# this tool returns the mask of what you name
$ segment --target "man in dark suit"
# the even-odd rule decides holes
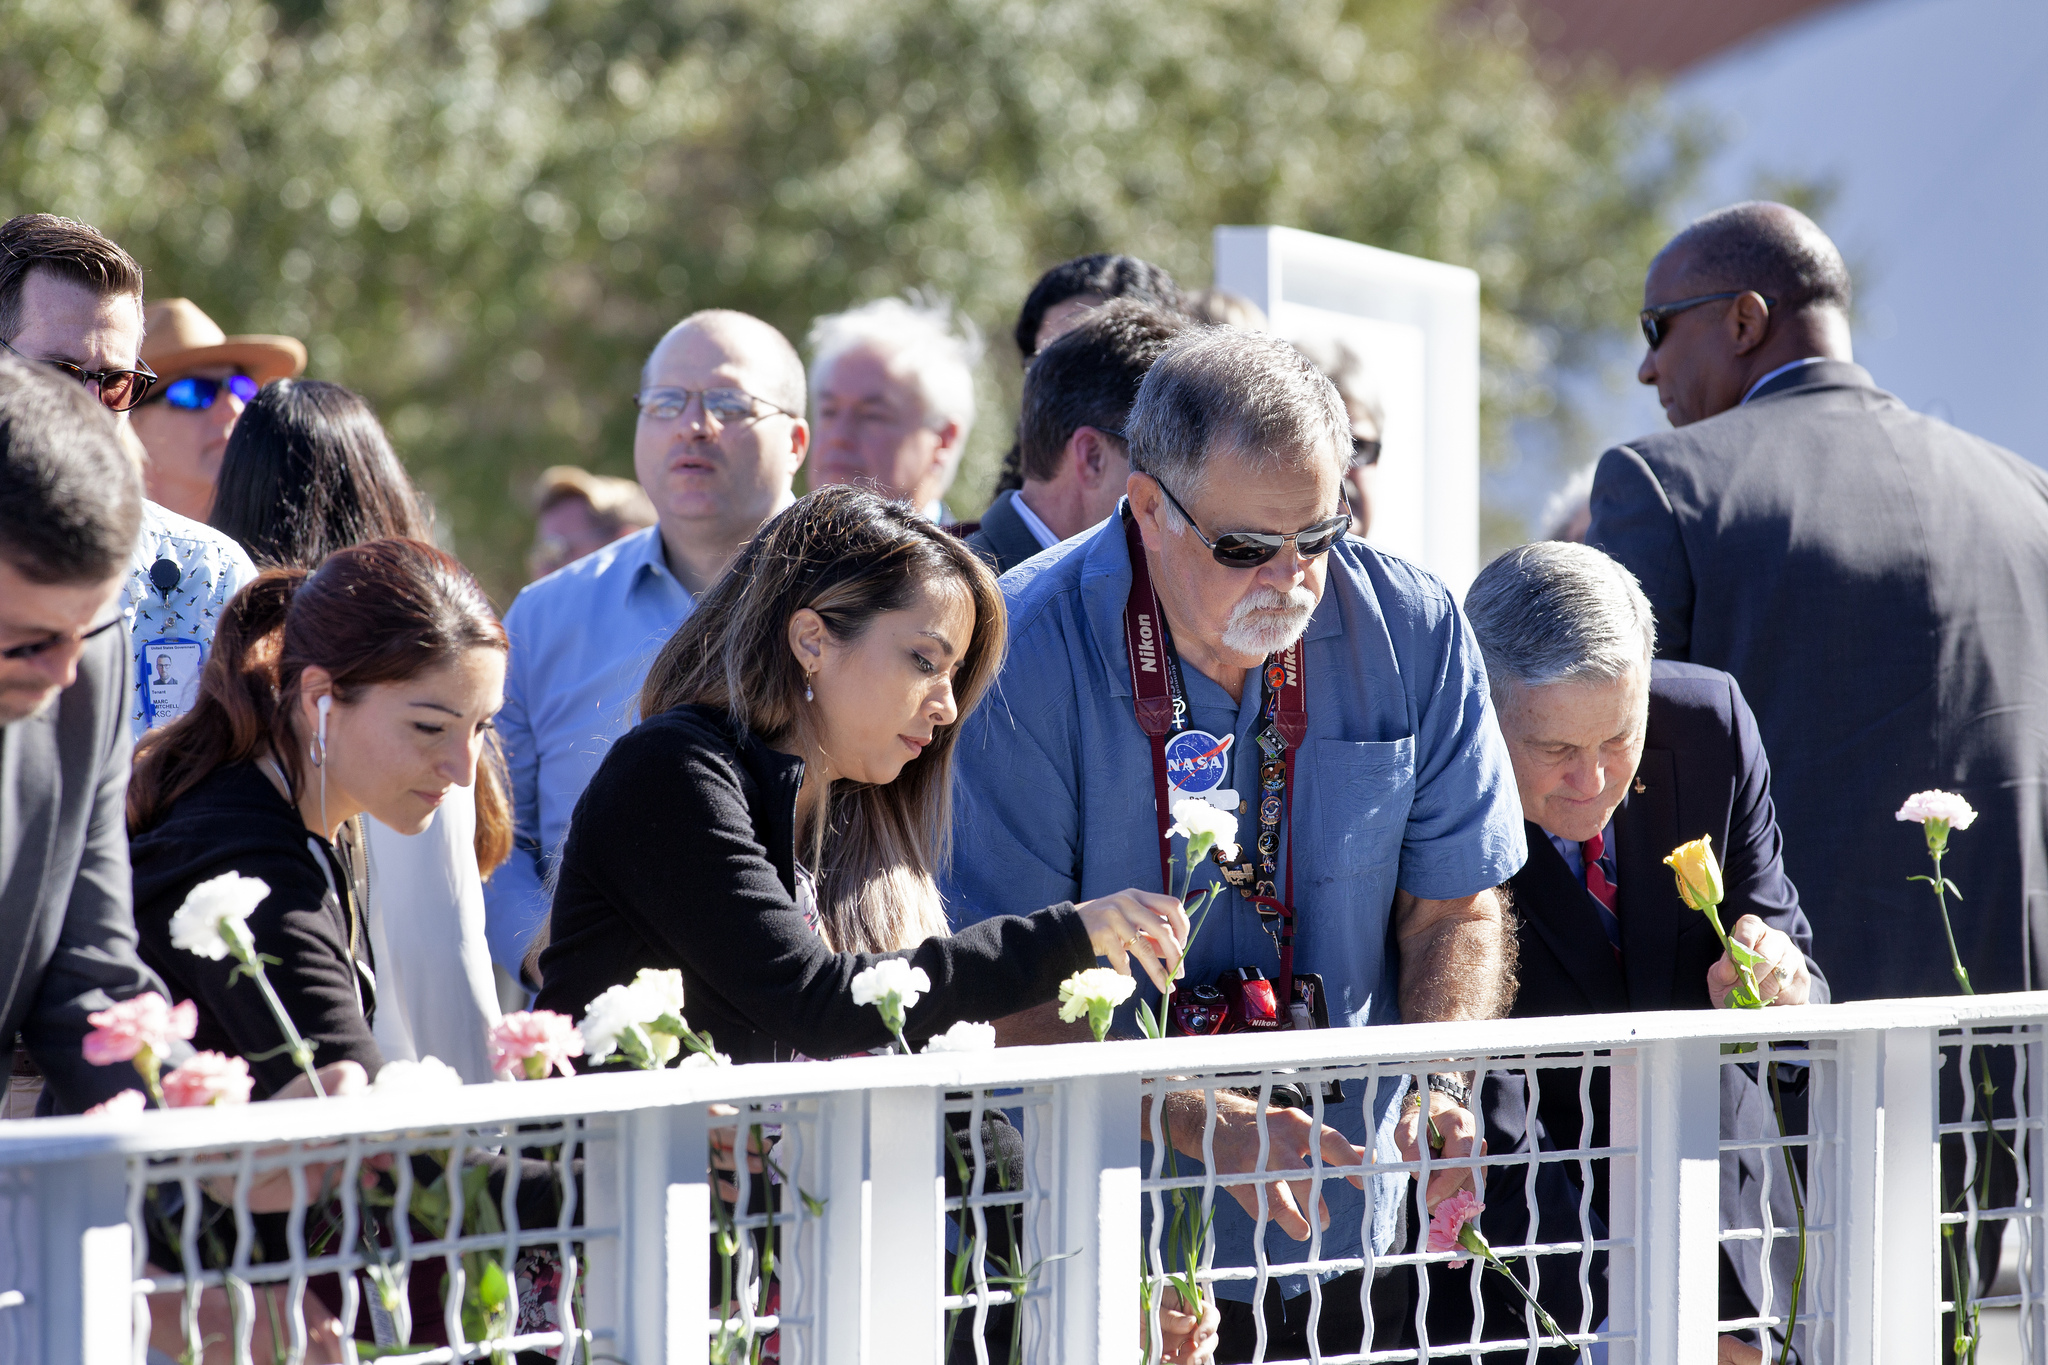
[[[1115,510],[1131,471],[1122,435],[1124,420],[1153,361],[1191,322],[1182,315],[1137,301],[1116,301],[1093,309],[1039,353],[1027,372],[1018,427],[1024,486],[1000,493],[966,540],[1000,575],[1043,550],[1104,521]]]
[[[1810,957],[1812,936],[1783,867],[1764,748],[1736,681],[1715,669],[1652,660],[1655,635],[1650,605],[1627,570],[1589,546],[1544,541],[1501,555],[1476,578],[1466,599],[1524,809],[1530,859],[1509,882],[1520,937],[1518,1016],[1723,1007],[1738,978],[1707,917],[1683,904],[1664,858],[1681,844],[1707,836],[1724,870],[1723,927],[1765,959],[1756,972],[1759,995],[1774,1007],[1827,1001],[1828,984]],[[1607,1143],[1607,1073],[1592,1079],[1590,1135],[1583,1132],[1577,1070],[1539,1073],[1537,1141],[1556,1150]],[[1775,1136],[1776,1115],[1750,1068],[1722,1067],[1723,1137]],[[1723,1158],[1723,1226],[1758,1226],[1767,1155],[1751,1150]],[[1539,1241],[1571,1241],[1579,1235],[1576,1172],[1554,1163],[1538,1179]],[[1527,1148],[1531,1139],[1521,1078],[1494,1075],[1486,1092],[1494,1148]],[[1736,1241],[1724,1253],[1723,1318],[1749,1317],[1762,1297],[1759,1247]],[[1502,1238],[1524,1240],[1528,1210],[1520,1171],[1504,1169],[1488,1202]],[[1577,1316],[1576,1256],[1564,1256],[1542,1279],[1572,1291],[1559,1321]],[[1784,1229],[1796,1218],[1782,1167],[1771,1170],[1772,1222]],[[1796,1250],[1788,1240],[1773,1248],[1775,1298],[1790,1284]],[[1595,1163],[1593,1212],[1605,1220],[1606,1163]],[[1727,1340],[1723,1359],[1755,1359],[1752,1342]]]
[[[10,1051],[17,1033],[45,1079],[46,1108],[75,1113],[139,1082],[125,1063],[96,1068],[82,1058],[87,1014],[161,985],[138,958],[131,909],[125,806],[131,745],[128,718],[128,645],[118,599],[142,515],[141,473],[120,445],[113,419],[84,387],[48,368],[0,354],[0,1035]]]
[[[1645,285],[1643,384],[1654,384],[1675,429],[1608,450],[1597,465],[1589,540],[1632,569],[1655,607],[1660,656],[1725,669],[1741,682],[1774,765],[1786,870],[1798,887],[1846,999],[1955,993],[1933,897],[1907,878],[1930,870],[1918,829],[1898,829],[1892,815],[1907,795],[1934,787],[1962,793],[1981,814],[1975,826],[1951,841],[1945,866],[1967,898],[1949,903],[1961,957],[1979,990],[2016,990],[2048,980],[2048,639],[2048,475],[2008,452],[1905,407],[1851,361],[1848,275],[1834,246],[1807,218],[1779,204],[1736,204],[1689,225],[1652,262]]]

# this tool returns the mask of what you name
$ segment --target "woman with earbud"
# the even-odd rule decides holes
[[[1062,980],[1102,958],[1126,973],[1133,958],[1162,986],[1188,930],[1178,901],[1138,889],[949,931],[933,876],[946,856],[975,857],[971,843],[951,850],[951,760],[961,717],[975,707],[997,672],[1005,638],[1004,604],[991,571],[960,542],[904,505],[843,485],[812,492],[763,527],[655,658],[640,696],[641,723],[614,744],[577,805],[563,848],[538,1004],[580,1018],[594,997],[645,968],[681,970],[688,1021],[737,1062],[844,1056],[891,1042],[878,1010],[853,1000],[852,978],[885,956],[906,959],[926,973],[931,988],[907,1014],[906,1036],[916,1043],[960,1020],[988,1021],[1054,1000]]]
[[[223,613],[193,711],[143,739],[128,794],[135,914],[143,956],[179,998],[198,1002],[196,1047],[248,1058],[259,1097],[275,1092],[298,1072],[256,984],[232,978],[233,959],[214,960],[172,943],[170,920],[196,886],[231,872],[261,879],[270,891],[247,920],[257,951],[272,960],[265,973],[320,1065],[353,1060],[372,1078],[385,1061],[371,1031],[377,973],[352,870],[335,840],[344,823],[364,812],[403,834],[425,830],[452,789],[477,784],[477,821],[505,837],[510,818],[502,782],[491,780],[490,721],[502,703],[507,638],[481,589],[455,559],[417,540],[381,539],[333,552],[317,570],[270,569],[242,590]]]

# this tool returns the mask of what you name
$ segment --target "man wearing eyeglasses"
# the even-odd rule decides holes
[[[89,1066],[80,1051],[90,1013],[161,985],[138,958],[131,912],[125,805],[131,747],[126,718],[128,654],[119,605],[120,586],[141,515],[140,477],[117,438],[114,422],[73,380],[0,353],[0,1045],[11,1057],[17,1033],[45,1078],[45,1098],[57,1112],[77,1112],[136,1084],[127,1065]],[[114,355],[73,352],[81,364],[102,368]]]
[[[1178,804],[1207,802],[1237,815],[1238,857],[1196,869],[1194,886],[1228,883],[1195,934],[1176,1000],[1214,986],[1233,1020],[1247,1029],[1499,1017],[1512,1001],[1511,932],[1497,888],[1523,864],[1527,849],[1511,765],[1490,705],[1479,651],[1454,599],[1438,580],[1351,537],[1341,481],[1351,453],[1351,422],[1336,389],[1297,350],[1273,336],[1217,326],[1184,334],[1150,366],[1124,428],[1132,464],[1124,508],[1097,530],[1038,556],[1004,578],[1012,641],[993,697],[966,722],[957,751],[956,855],[944,888],[949,911],[963,923],[1111,886],[1178,884],[1182,838],[1167,829]],[[1416,1107],[1427,1102],[1446,1157],[1470,1153],[1476,1130],[1465,1076],[1445,1072],[1410,1100],[1391,1082],[1332,1105],[1322,1129],[1300,1109],[1277,1109],[1265,1123],[1269,1169],[1305,1170],[1315,1154],[1357,1175],[1267,1185],[1270,1218],[1258,1228],[1259,1186],[1235,1185],[1217,1205],[1217,1265],[1250,1266],[1261,1234],[1270,1264],[1298,1261],[1323,1205],[1322,1258],[1361,1256],[1364,1162],[1415,1153]],[[1222,1359],[1249,1359],[1256,1325],[1250,1297],[1263,1293],[1271,1354],[1304,1350],[1307,1280],[1299,1275],[1223,1282]],[[1254,1099],[1218,1094],[1215,1155],[1219,1172],[1254,1169],[1262,1140]],[[1363,1330],[1359,1271],[1324,1286],[1319,1323],[1323,1354],[1357,1351]],[[1203,1160],[1204,1100],[1191,1092],[1164,1106],[1183,1176]],[[1400,1178],[1380,1178],[1372,1219],[1375,1249],[1391,1246],[1402,1209],[1415,1229],[1422,1212]],[[1065,1035],[1045,1011],[999,1022],[1004,1041],[1051,1041]],[[1432,1206],[1461,1184],[1463,1171],[1436,1171],[1426,1195]],[[1384,1330],[1400,1331],[1402,1312],[1375,1312]],[[1132,1003],[1121,1011],[1119,1029],[1135,1036]]]
[[[141,269],[121,247],[88,225],[49,214],[27,214],[0,224],[0,347],[23,358],[49,365],[85,387],[107,410],[124,415],[117,434],[142,461],[143,448],[126,416],[158,393],[159,375],[139,356],[145,340]],[[222,606],[256,573],[247,555],[235,541],[201,522],[146,499],[122,599],[134,652],[130,722],[135,737],[189,710]],[[177,684],[155,683],[149,659],[167,653],[177,665]]]
[[[549,907],[545,880],[575,804],[612,741],[634,723],[636,694],[653,656],[764,521],[790,504],[794,478],[808,447],[804,368],[794,348],[778,330],[755,317],[728,310],[707,310],[683,319],[662,338],[646,361],[636,397],[635,472],[658,516],[657,525],[625,536],[524,588],[504,618],[511,645],[504,708],[496,719],[512,779],[516,825],[514,854],[486,886],[487,925],[494,961],[515,979]]]

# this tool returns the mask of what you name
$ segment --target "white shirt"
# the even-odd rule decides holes
[[[1762,376],[1752,384],[1738,405],[1746,404],[1757,391],[1779,376],[1797,368],[1823,362],[1829,357],[1812,356],[1781,365]]]
[[[134,657],[131,719],[134,737],[139,740],[149,727],[153,711],[145,706],[150,677],[164,668],[144,653],[152,641],[166,640],[193,642],[187,646],[202,662],[209,652],[220,614],[234,594],[256,576],[256,568],[238,542],[222,532],[145,500],[141,527],[122,596]],[[182,706],[197,700],[196,674],[180,679],[181,686],[159,690],[166,705],[154,708],[154,721],[160,725],[182,713]],[[158,561],[167,561],[176,574],[165,573],[171,590],[164,592],[149,575]],[[176,665],[183,670],[187,661],[180,656]]]
[[[1013,508],[1037,541],[1041,549],[1048,549],[1060,543],[1060,539],[1029,506],[1019,491],[1012,499]]]

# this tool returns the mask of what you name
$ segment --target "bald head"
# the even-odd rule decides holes
[[[707,309],[691,314],[674,325],[655,346],[643,367],[642,386],[652,385],[658,361],[665,351],[694,339],[708,340],[748,372],[753,393],[789,413],[800,416],[805,412],[806,382],[802,361],[796,349],[780,331],[766,321],[731,309]]]
[[[1851,281],[1837,247],[1813,221],[1788,205],[1752,200],[1716,210],[1687,225],[1658,255],[1660,264],[1668,258],[1677,284],[1690,296],[1732,290],[1755,290],[1779,308],[1831,307],[1846,312],[1851,302]]]

